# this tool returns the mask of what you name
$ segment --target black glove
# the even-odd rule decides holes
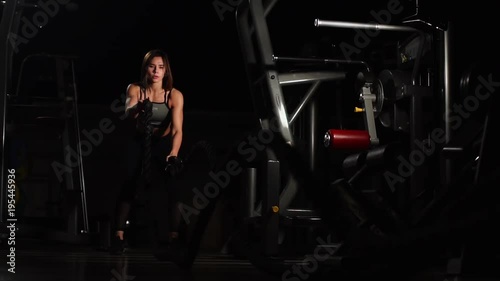
[[[148,125],[147,122],[151,117],[152,115],[152,104],[149,99],[146,99],[143,101],[138,102],[137,107],[139,114],[138,118],[139,126],[143,128]]]
[[[169,157],[166,163],[165,171],[168,176],[174,177],[179,174],[182,170],[184,166],[183,162],[180,157],[172,156],[170,157]]]

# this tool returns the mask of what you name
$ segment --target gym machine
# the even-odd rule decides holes
[[[473,90],[469,82],[481,76],[470,73],[462,78],[460,90],[469,89],[459,97],[459,83],[453,79],[452,35],[453,23],[435,24],[426,20],[417,13],[396,24],[364,23],[315,19],[314,26],[321,28],[369,30],[393,34],[392,41],[396,63],[387,63],[388,68],[372,69],[369,61],[336,58],[282,57],[275,53],[267,18],[278,1],[248,0],[239,4],[236,14],[237,29],[259,127],[253,136],[267,145],[263,152],[245,167],[241,188],[242,226],[240,241],[247,257],[259,268],[281,274],[293,263],[298,263],[322,250],[330,256],[323,264],[327,268],[339,267],[345,270],[350,263],[357,271],[385,269],[388,264],[398,264],[402,269],[422,255],[446,257],[450,272],[457,273],[457,269],[450,270],[458,259],[448,253],[463,246],[462,239],[480,217],[470,216],[462,225],[460,218],[448,219],[459,208],[479,208],[463,198],[479,185],[492,186],[494,165],[485,154],[491,149],[490,122],[496,122],[496,114],[487,110],[472,112],[475,118],[463,118],[458,125],[453,106],[467,100]],[[320,88],[326,86],[331,94],[354,97],[329,108],[351,108],[363,122],[351,127],[343,124],[321,129],[319,123],[340,112],[320,112],[318,104],[322,102]],[[320,229],[315,235],[325,242],[325,233],[334,234],[333,242],[308,248],[308,253],[301,252],[298,245],[292,252],[296,258],[293,262],[283,242],[290,226]],[[289,89],[301,85],[307,85],[298,102],[290,102]],[[333,156],[335,161],[318,160],[324,154]],[[481,108],[491,101],[483,98]],[[340,162],[340,170],[332,166]],[[458,232],[451,235],[450,228]]]

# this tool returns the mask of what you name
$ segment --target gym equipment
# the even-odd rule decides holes
[[[89,225],[88,221],[83,154],[89,151],[90,142],[82,140],[78,110],[78,102],[75,78],[75,57],[43,54],[34,54],[25,58],[22,65],[16,95],[10,95],[7,100],[6,127],[6,150],[16,140],[22,140],[27,143],[25,152],[31,160],[30,171],[23,180],[18,182],[18,188],[38,199],[30,202],[26,207],[24,213],[18,212],[19,218],[23,217],[23,224],[20,224],[20,235],[41,235],[52,239],[84,243],[88,238]],[[52,73],[58,80],[46,80],[42,77],[30,76],[28,71],[35,71],[35,75],[44,75],[36,72],[41,70],[47,73]],[[29,79],[42,79],[37,89],[41,96],[34,96],[28,86],[38,83]],[[46,87],[42,87],[41,83],[45,83]],[[4,154],[6,162],[8,154]],[[46,208],[39,209],[42,205]]]
[[[365,70],[366,66],[363,62],[352,63],[345,60],[279,56],[274,52],[266,18],[277,1],[244,1],[238,7],[236,17],[240,44],[247,69],[247,80],[260,127],[248,139],[257,138],[266,146],[251,163],[242,163],[243,172],[241,190],[243,206],[240,229],[232,239],[239,245],[242,255],[247,257],[260,268],[276,273],[282,273],[288,264],[287,260],[296,262],[315,249],[322,252],[327,248],[331,250],[339,248],[340,244],[335,238],[329,245],[317,245],[315,238],[325,234],[328,227],[316,206],[311,206],[311,199],[303,196],[301,189],[314,190],[322,186],[324,182],[304,182],[301,174],[290,172],[289,167],[296,163],[284,159],[280,149],[272,146],[276,139],[282,137],[287,146],[301,150],[305,156],[307,164],[300,167],[306,171],[314,171],[319,163],[318,155],[319,131],[318,112],[319,107],[318,96],[325,86],[346,79],[347,70],[327,66],[343,65],[354,66],[358,71]],[[287,102],[290,96],[285,95],[294,89],[305,89],[305,93],[297,98],[296,107],[291,109]],[[350,143],[338,139],[348,134],[333,131],[329,139],[333,145],[349,147]],[[368,146],[371,140],[365,138],[367,133],[359,133],[359,146]],[[306,64],[301,68],[296,65]]]
[[[237,162],[243,167],[241,190],[242,216],[236,244],[242,249],[238,254],[249,258],[258,268],[282,275],[293,265],[298,265],[319,247],[305,247],[306,251],[299,251],[301,244],[296,243],[291,253],[285,246],[287,237],[300,233],[300,227],[314,228],[316,237],[335,237],[328,246],[332,255],[318,264],[318,268],[355,274],[388,273],[399,268],[398,275],[431,261],[425,257],[438,256],[441,261],[455,259],[451,254],[469,234],[474,223],[486,227],[480,220],[488,208],[495,209],[495,202],[482,207],[466,200],[468,195],[478,196],[473,187],[479,184],[470,177],[486,179],[483,185],[492,186],[493,178],[479,177],[476,162],[482,149],[488,148],[488,131],[483,127],[472,130],[474,123],[460,127],[461,136],[454,131],[458,116],[453,116],[453,103],[459,101],[452,95],[455,83],[449,70],[453,64],[451,49],[452,22],[444,25],[429,23],[422,19],[403,20],[400,25],[333,21],[316,19],[313,24],[319,28],[365,29],[394,34],[393,41],[397,65],[393,68],[373,70],[367,60],[353,64],[351,60],[282,57],[274,53],[272,37],[268,28],[268,17],[278,5],[278,1],[248,0],[239,4],[236,15],[237,28],[259,127],[248,139],[259,140],[263,147],[248,161]],[[328,118],[332,110],[319,112],[319,85],[332,86],[333,92],[341,91],[342,96],[355,96],[336,108],[353,107],[353,119],[362,119],[363,123],[353,122],[325,128],[323,142],[326,150],[318,151],[319,120]],[[293,97],[285,94],[286,90],[296,85],[309,85],[308,89],[293,103]],[[461,210],[478,210],[477,215],[462,215]],[[462,89],[469,88],[469,76],[462,80]],[[296,198],[302,208],[289,208]],[[330,162],[317,157],[326,154],[334,160]],[[488,162],[486,170],[492,171],[495,164]],[[306,107],[307,116],[302,119],[300,115]],[[452,178],[458,172],[462,177]],[[484,187],[488,194],[494,191]]]
[[[355,130],[342,130],[330,129],[325,133],[324,142],[324,147],[330,147],[333,149],[337,149],[341,150],[345,149],[354,150],[365,150],[371,147],[370,136],[367,131]]]
[[[83,167],[79,117],[78,110],[78,99],[75,66],[76,57],[68,55],[46,54],[32,54],[22,58],[16,89],[12,75],[14,57],[19,54],[19,42],[14,42],[12,36],[18,33],[24,9],[40,9],[38,5],[29,4],[24,1],[5,1],[0,24],[0,36],[3,42],[13,42],[13,44],[3,44],[0,48],[0,59],[1,63],[0,74],[0,107],[2,112],[0,116],[0,130],[2,134],[1,157],[2,167],[9,167],[9,147],[18,138],[28,140],[29,157],[34,164],[28,175],[18,182],[18,188],[31,190],[25,192],[33,195],[37,192],[44,190],[33,198],[45,198],[46,202],[33,202],[24,208],[25,213],[17,212],[18,219],[23,217],[23,223],[19,222],[19,235],[41,235],[51,239],[75,242],[86,242],[89,229],[84,171]],[[5,225],[7,218],[6,209],[6,168],[0,171],[0,190],[1,194],[0,207],[0,222]],[[31,204],[42,203],[44,207],[35,211],[38,207]],[[46,218],[35,218],[41,214]],[[29,221],[34,214],[33,222]]]
[[[15,50],[11,44],[5,44],[0,47],[0,60],[1,64],[0,73],[0,88],[2,97],[0,99],[0,107],[2,111],[0,123],[2,135],[1,167],[5,167],[5,158],[6,144],[5,135],[6,129],[7,95],[12,89],[12,58]],[[10,1],[5,3],[0,24],[0,36],[4,42],[7,42],[9,34],[13,31],[17,30],[18,28],[21,17],[21,13],[14,13],[22,2],[14,1]],[[2,195],[2,200],[0,200],[0,219],[2,223],[5,223],[6,216],[5,211],[5,204],[4,195],[6,195],[7,189],[5,184],[6,178],[4,168],[0,173],[0,191]]]

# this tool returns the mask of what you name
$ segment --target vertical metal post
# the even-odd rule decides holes
[[[89,232],[89,228],[87,208],[87,202],[85,181],[84,172],[82,153],[80,144],[81,140],[80,129],[79,125],[78,100],[78,96],[76,82],[76,77],[74,64],[74,60],[71,58],[71,67],[73,87],[74,99],[73,105],[75,124],[76,135],[79,166],[79,183],[81,200],[83,231],[85,234]]]
[[[64,130],[62,134],[62,151],[63,159],[66,159],[66,154],[73,143],[70,136],[73,129],[70,125],[68,116],[73,115],[72,108],[68,108],[65,75],[65,66],[66,61],[63,57],[48,55],[41,55],[55,61],[55,69],[56,77],[55,77],[57,88],[57,98],[64,102],[60,117],[64,118]],[[78,234],[78,208],[75,204],[67,214],[67,227],[66,229],[69,234],[76,237]],[[71,191],[67,194],[73,194],[75,187],[73,173],[73,169],[70,172],[64,173],[64,179],[66,190]],[[76,146],[79,146],[78,142]]]
[[[317,119],[317,98],[311,100],[308,109],[308,114],[309,114],[307,122],[308,122],[306,129],[307,130],[306,135],[308,139],[308,149],[310,169],[314,171],[316,164],[316,154],[318,138],[317,133],[317,126],[318,128]]]
[[[264,176],[265,182],[262,186],[263,190],[262,191],[263,197],[262,210],[261,214],[263,218],[263,224],[262,234],[264,238],[263,240],[262,249],[265,256],[272,256],[278,254],[279,232],[279,213],[273,208],[279,206],[279,193],[281,185],[280,174],[280,162],[275,160],[267,160],[264,164]]]
[[[243,189],[241,202],[243,202],[242,211],[242,217],[246,218],[255,216],[256,191],[257,185],[256,181],[257,179],[257,169],[252,167],[244,169],[243,173],[242,182]]]
[[[453,83],[452,79],[453,75],[452,71],[453,67],[452,62],[452,25],[449,21],[447,29],[442,32],[442,54],[443,59],[442,64],[443,69],[442,85],[444,121],[445,143],[449,143],[452,138],[452,133],[450,123],[450,119],[453,100]],[[444,159],[443,183],[446,187],[452,182],[453,168],[453,164],[451,159]]]

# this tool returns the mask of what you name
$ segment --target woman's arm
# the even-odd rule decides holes
[[[142,106],[138,99],[139,95],[140,87],[134,84],[130,84],[127,88],[127,96],[125,104],[125,113],[128,119],[136,119],[138,116],[141,110],[143,110]]]
[[[178,156],[178,153],[181,147],[183,136],[183,111],[184,103],[183,94],[179,91],[173,88],[170,94],[172,115],[171,136],[172,134],[172,149],[167,158],[167,159],[171,156]]]

